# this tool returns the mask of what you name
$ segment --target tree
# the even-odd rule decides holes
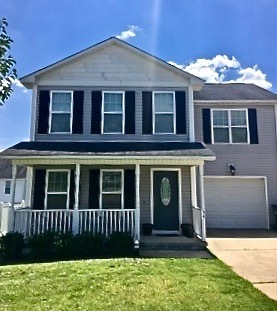
[[[8,25],[7,21],[4,17],[0,22],[0,105],[1,107],[8,98],[9,98],[12,93],[12,85],[14,81],[17,77],[17,73],[14,67],[16,63],[12,56],[8,54],[11,44],[14,41],[7,35],[6,28]]]

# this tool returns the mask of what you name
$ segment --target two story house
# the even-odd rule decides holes
[[[276,186],[276,134],[275,129],[277,96],[254,85],[205,85],[203,80],[179,69],[117,38],[111,38],[89,48],[21,78],[22,85],[33,90],[31,136],[30,142],[22,142],[3,151],[0,156],[13,160],[13,183],[15,185],[17,166],[27,166],[29,176],[26,197],[26,208],[14,213],[14,229],[23,231],[27,235],[48,230],[72,230],[76,232],[90,231],[108,234],[115,230],[128,231],[139,241],[141,224],[152,223],[156,234],[180,234],[180,224],[192,225],[197,236],[206,239],[206,219],[208,227],[222,227],[269,228],[269,204],[277,200],[274,190]],[[206,196],[207,214],[205,210],[205,191]],[[254,206],[257,197],[259,203]],[[225,216],[227,221],[220,221]]]

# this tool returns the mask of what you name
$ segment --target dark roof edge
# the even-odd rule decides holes
[[[158,62],[162,63],[169,68],[183,75],[187,75],[192,77],[200,82],[205,82],[205,80],[174,66],[170,64],[164,60],[145,51],[123,40],[119,39],[114,36],[113,36],[109,38],[90,46],[78,52],[71,54],[71,55],[64,58],[51,64],[41,68],[35,71],[21,77],[21,78],[18,79],[23,83],[25,82],[20,80],[23,80],[42,71],[49,69],[54,66],[58,65],[76,57],[80,54],[80,56],[88,51],[111,41],[120,42],[118,43],[123,44],[130,48],[135,50],[149,57]]]

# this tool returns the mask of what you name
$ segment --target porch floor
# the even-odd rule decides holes
[[[167,258],[205,258],[209,259],[213,257],[206,248],[207,244],[197,238],[189,238],[182,236],[169,236],[154,235],[150,236],[141,236],[139,252],[141,257],[160,258],[158,257]]]

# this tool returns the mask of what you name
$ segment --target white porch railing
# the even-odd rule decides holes
[[[40,234],[46,231],[64,232],[69,231],[76,233],[90,232],[95,233],[100,233],[109,236],[113,231],[128,232],[133,236],[137,238],[135,231],[135,209],[116,209],[110,210],[106,209],[98,210],[100,209],[72,210],[42,210],[22,209],[14,210],[14,222],[12,231],[22,232],[25,237],[36,234]]]
[[[80,233],[88,231],[95,233],[101,233],[107,236],[111,234],[113,231],[128,232],[134,237],[135,225],[135,209],[115,209],[111,210],[107,209],[100,209],[102,210],[96,209],[92,210],[88,209],[86,210],[79,210],[79,231]]]
[[[72,230],[73,210],[42,210],[20,209],[15,211],[13,231],[17,231],[23,233],[25,237],[36,234],[40,234],[46,231],[64,232]]]
[[[194,232],[201,237],[202,237],[202,224],[201,209],[198,207],[194,207],[192,208],[193,216],[193,224]]]

